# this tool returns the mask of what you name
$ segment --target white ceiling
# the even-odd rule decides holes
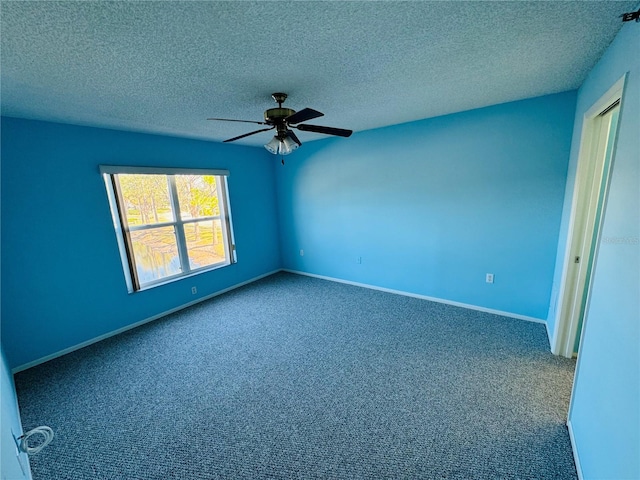
[[[621,27],[620,14],[634,9],[638,1],[474,1],[416,2],[238,1],[79,2],[1,1],[1,101],[2,115],[221,141],[261,127],[255,125],[206,121],[209,116],[262,121],[262,111],[275,105],[269,95],[279,90],[290,94],[285,106],[298,110],[308,106],[325,113],[324,117],[308,122],[358,131],[577,88]],[[237,143],[260,146],[271,137],[264,132]],[[300,131],[302,142],[324,136]]]

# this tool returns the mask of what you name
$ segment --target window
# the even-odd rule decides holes
[[[104,177],[125,275],[129,292],[141,290],[199,273],[236,263],[227,192],[227,171],[101,166],[100,170]]]

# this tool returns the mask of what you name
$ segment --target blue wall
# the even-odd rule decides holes
[[[637,50],[640,45],[640,24],[630,23],[624,27],[579,90],[567,192],[556,275],[556,282],[563,265],[573,184],[575,179],[582,120],[585,112],[627,71],[627,83],[620,111],[618,137],[603,218],[601,241],[597,248],[590,300],[585,320],[569,418],[584,479],[640,479],[640,242],[640,57]]]
[[[277,173],[281,231],[281,252],[285,268],[488,308],[545,320],[548,312],[577,93],[567,92],[354,134],[349,140],[329,139],[306,144]],[[495,273],[495,284],[485,284],[485,273]]]
[[[2,339],[10,367],[17,367],[185,304],[196,299],[280,268],[274,170],[276,163],[263,149],[224,145],[209,142],[8,118],[2,118]],[[229,169],[229,190],[238,258],[238,264],[131,295],[127,293],[103,180],[98,171],[98,164],[209,168]],[[191,295],[191,286],[197,286],[198,295]]]
[[[12,375],[5,359],[4,348],[2,348],[0,356],[1,363],[0,370],[0,384],[1,418],[0,424],[1,430],[0,444],[1,450],[0,477],[3,480],[23,480],[31,479],[28,456],[26,453],[20,453],[20,460],[16,454],[16,444],[14,439],[14,435],[19,436],[23,433]]]

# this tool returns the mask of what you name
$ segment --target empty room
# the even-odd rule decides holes
[[[52,1],[0,1],[1,208],[0,326],[2,354],[1,480],[330,479],[640,479],[640,4],[636,1]]]

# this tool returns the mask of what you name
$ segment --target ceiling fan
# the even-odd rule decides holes
[[[228,121],[250,123],[269,126],[267,127],[225,140],[224,143],[231,142],[259,133],[276,129],[276,135],[264,147],[273,154],[287,155],[295,150],[302,144],[292,129],[344,137],[348,137],[352,134],[352,130],[305,124],[303,122],[323,116],[325,114],[310,108],[305,108],[297,112],[293,109],[282,107],[282,103],[286,100],[287,94],[278,92],[272,94],[272,98],[278,103],[278,107],[269,109],[264,112],[264,121],[256,121],[215,118],[209,118],[206,120]]]

